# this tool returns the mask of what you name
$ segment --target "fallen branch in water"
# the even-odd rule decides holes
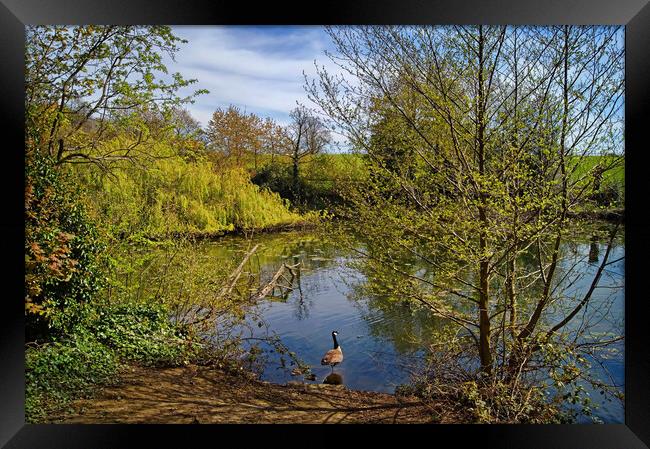
[[[194,306],[184,313],[182,318],[178,318],[177,321],[183,322],[186,326],[196,326],[202,323],[204,323],[226,310],[221,310],[214,307],[208,307]],[[230,275],[225,285],[214,298],[216,303],[226,297],[231,293],[241,276],[244,267],[247,262],[260,245],[256,244],[251,250],[247,252],[238,266]]]
[[[293,281],[296,276],[296,270],[300,263],[293,265],[283,264],[267,284],[249,297],[249,301],[257,301],[267,296],[273,292],[276,287],[287,292],[293,290]],[[213,307],[197,306],[192,309],[184,313],[184,317],[176,321],[182,322],[187,326],[195,327],[199,325],[207,325],[213,318],[226,311]],[[260,245],[256,244],[252,249],[247,252],[238,266],[230,275],[225,285],[215,297],[215,300],[221,300],[229,296],[239,280],[243,271],[245,265]],[[289,280],[284,276],[285,272],[290,273],[291,279]],[[284,280],[284,284],[280,282],[280,279]]]
[[[295,276],[293,270],[298,267],[299,263],[293,265],[289,265],[283,264],[280,268],[275,274],[272,278],[267,285],[262,288],[250,298],[253,300],[259,300],[265,297],[271,293],[276,287],[287,289],[293,289],[292,285],[293,279]],[[291,275],[291,280],[286,279],[283,274],[287,270]],[[282,285],[278,283],[278,282],[281,277],[290,285]]]
[[[246,263],[252,255],[257,249],[261,245],[257,244],[246,254],[241,262],[234,272],[230,276],[229,281],[225,287],[221,290],[217,297],[219,299],[224,297],[230,293],[236,284],[240,277],[244,267]]]

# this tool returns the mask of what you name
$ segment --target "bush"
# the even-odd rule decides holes
[[[318,180],[300,176],[298,182],[298,186],[299,196],[294,191],[292,167],[288,165],[275,162],[264,166],[252,177],[251,181],[262,188],[268,189],[278,194],[283,198],[290,201],[294,206],[302,210],[320,210],[328,208],[333,204],[339,203],[341,199],[336,183],[334,178],[327,178],[329,174],[322,174],[326,178]]]
[[[597,206],[604,207],[612,207],[624,205],[624,185],[611,183],[600,188],[599,191],[595,192],[591,195],[591,199]]]
[[[187,350],[191,350],[183,340],[183,335],[179,329],[170,322],[168,313],[163,306],[150,304],[138,304],[132,303],[108,307],[100,311],[98,320],[93,328],[93,332],[97,339],[124,359],[146,365],[173,365],[181,363],[185,359]]]
[[[436,404],[448,414],[468,423],[503,423],[543,424],[572,422],[572,417],[568,413],[561,411],[557,404],[550,404],[545,396],[543,387],[515,385],[498,381],[493,383],[479,380],[467,380],[463,382],[455,381],[447,383],[436,380],[422,378],[412,383],[398,386],[395,391],[396,395],[407,396],[413,395],[432,402]]]
[[[26,332],[28,340],[46,340],[53,336],[66,334],[75,323],[81,320],[87,304],[94,298],[103,285],[100,255],[105,247],[81,200],[79,189],[64,176],[47,156],[32,154],[26,161],[25,206],[25,242]]]
[[[183,363],[186,359],[190,359],[197,348],[183,340],[181,331],[169,321],[167,312],[163,306],[150,304],[121,304],[116,306],[99,307],[87,313],[87,326],[77,325],[66,339],[37,346],[28,346],[26,353],[26,418],[28,422],[40,422],[65,408],[71,401],[80,397],[88,397],[100,386],[111,384],[115,379],[120,366],[127,362],[135,362],[139,364],[153,366],[171,366]]]
[[[543,393],[543,389],[536,387],[524,387],[500,382],[488,383],[470,381],[461,384],[457,392],[459,405],[467,410],[470,414],[472,422],[483,423],[508,423],[541,424],[564,423],[570,422],[568,415],[562,412],[553,404],[549,404]]]
[[[90,394],[96,386],[110,383],[114,377],[117,370],[118,363],[116,354],[98,341],[89,333],[83,333],[63,342],[54,342],[45,344],[39,347],[28,347],[26,351],[26,392],[25,413],[27,422],[40,422],[52,413],[60,410],[72,400]]]
[[[278,193],[281,197],[289,200],[293,200],[293,188],[292,167],[288,165],[274,162],[264,166],[257,171],[251,179],[253,183],[263,188],[266,188],[274,192]]]

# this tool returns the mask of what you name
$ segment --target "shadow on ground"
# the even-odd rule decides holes
[[[52,422],[75,423],[420,423],[441,422],[433,406],[414,398],[406,398],[380,393],[347,390],[341,386],[323,385],[277,385],[249,379],[242,375],[229,375],[217,369],[206,367],[191,366],[185,367],[158,369],[131,367],[125,372],[119,385],[106,388],[93,398],[76,401],[73,405],[74,413],[52,419]]]

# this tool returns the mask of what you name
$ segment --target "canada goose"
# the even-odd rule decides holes
[[[330,365],[333,371],[334,366],[335,366],[343,361],[343,355],[342,350],[338,342],[336,337],[339,333],[336,331],[332,331],[332,336],[334,344],[334,348],[328,351],[324,356],[321,361],[321,365]]]

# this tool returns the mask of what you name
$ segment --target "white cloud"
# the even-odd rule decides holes
[[[303,86],[303,71],[309,75],[314,75],[314,60],[334,72],[340,71],[324,54],[324,50],[330,47],[329,38],[321,27],[292,27],[180,26],[174,28],[175,34],[188,40],[177,54],[174,62],[167,60],[169,72],[180,72],[185,78],[195,78],[199,80],[181,93],[187,94],[196,89],[208,89],[211,93],[199,96],[194,104],[186,107],[205,126],[215,109],[233,104],[262,116],[269,116],[281,123],[288,123],[288,112],[296,105],[296,101],[309,105]]]

